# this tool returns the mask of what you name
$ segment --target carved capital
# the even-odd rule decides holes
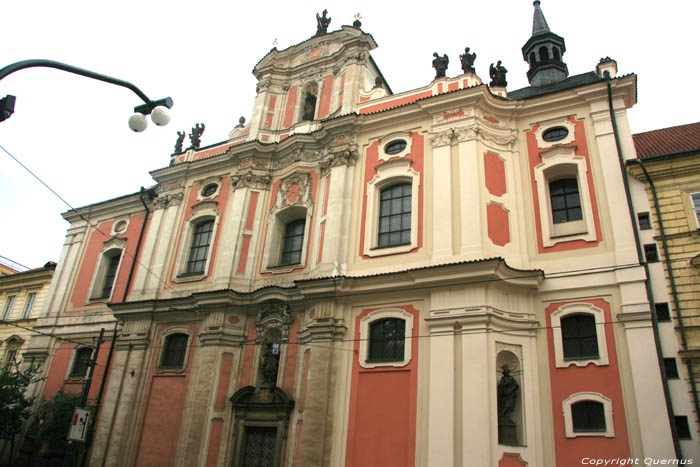
[[[269,189],[269,185],[271,180],[270,176],[266,174],[257,174],[249,171],[246,173],[232,176],[232,186],[234,190],[241,188]]]
[[[167,193],[161,194],[156,198],[154,199],[155,209],[164,209],[171,206],[175,206],[180,204],[184,198],[184,194],[181,192],[176,193]]]
[[[455,134],[455,129],[448,129],[443,131],[430,134],[430,140],[433,147],[441,147],[439,146],[449,145],[452,139]]]
[[[321,162],[320,167],[322,177],[327,174],[333,167],[344,165],[350,166],[355,164],[358,158],[358,152],[354,147],[353,149],[348,149],[335,153],[330,154],[328,158]]]
[[[479,128],[475,125],[470,126],[466,126],[455,128],[455,135],[458,142],[460,142],[468,140],[475,139],[479,133]]]

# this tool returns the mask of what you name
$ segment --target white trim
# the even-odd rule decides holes
[[[604,366],[609,364],[609,361],[606,341],[605,318],[603,310],[588,303],[570,303],[562,306],[552,313],[550,317],[553,334],[555,361],[556,368],[566,368],[573,364],[579,367],[586,367],[590,362],[598,366]],[[561,330],[561,319],[572,314],[586,314],[593,315],[596,325],[596,334],[598,346],[598,358],[593,359],[571,360],[564,360],[563,345]]]
[[[187,221],[176,264],[173,280],[176,282],[185,282],[199,280],[208,275],[220,219],[220,215],[216,208],[217,202],[205,201],[194,206],[191,218]],[[194,232],[197,225],[208,220],[214,220],[213,229],[207,253],[207,258],[204,269],[201,273],[197,273],[187,274],[186,271],[192,244]]]
[[[694,214],[695,220],[695,224],[696,228],[700,229],[700,192],[691,192],[689,194],[691,207]],[[698,197],[697,203],[695,202],[694,195],[697,195]]]
[[[169,328],[161,334],[159,342],[159,349],[157,353],[155,365],[155,373],[179,373],[184,372],[187,368],[190,350],[193,344],[194,333],[193,330],[186,326],[177,325]],[[181,367],[163,367],[161,363],[163,358],[163,353],[165,349],[165,344],[167,337],[174,334],[186,334],[188,337],[183,362]]]
[[[558,145],[569,144],[575,141],[575,125],[569,121],[568,118],[560,118],[544,122],[538,124],[539,128],[534,133],[535,137],[539,148],[545,149],[553,147]],[[569,133],[566,137],[560,140],[551,142],[545,141],[542,136],[547,131],[556,127],[563,127],[567,129]]]
[[[265,244],[265,249],[263,257],[263,272],[278,273],[286,273],[306,266],[306,260],[310,228],[311,224],[312,216],[311,210],[302,205],[292,205],[281,210],[270,214],[268,221],[267,237]],[[286,225],[300,219],[305,219],[305,223],[300,262],[294,264],[280,265],[282,246]]]
[[[113,238],[105,243],[105,246],[98,256],[98,260],[91,283],[87,300],[88,303],[97,302],[110,302],[115,290],[115,285],[119,276],[120,270],[123,262],[125,249],[125,239]],[[101,294],[104,288],[106,276],[111,258],[119,254],[119,260],[110,292],[109,297],[102,297]]]
[[[363,254],[367,256],[374,257],[411,251],[418,246],[418,225],[420,221],[418,217],[420,174],[411,168],[412,161],[408,159],[399,159],[386,162],[376,167],[377,174],[368,183],[366,189],[366,211]],[[377,248],[378,238],[380,199],[381,190],[391,185],[402,182],[411,183],[411,227],[410,244],[393,247]]]
[[[579,392],[571,395],[562,402],[562,408],[565,425],[565,434],[567,438],[584,437],[589,437],[594,436],[611,438],[615,437],[612,414],[613,412],[611,399],[608,398],[599,393],[593,392]],[[574,404],[582,401],[592,401],[597,402],[603,405],[605,420],[605,431],[579,432],[574,431],[571,407]]]
[[[587,167],[585,157],[575,155],[575,147],[560,147],[556,146],[540,154],[543,161],[533,169],[538,194],[543,246],[549,247],[561,242],[576,240],[592,241],[596,240],[596,236],[591,197],[587,176]],[[564,178],[576,178],[578,185],[583,220],[554,224],[551,211],[551,201],[549,191],[549,183]]]
[[[402,158],[411,153],[413,140],[408,132],[395,132],[381,138],[382,142],[378,150],[378,159],[381,161],[387,161],[390,159],[398,157]],[[388,154],[385,152],[386,146],[397,140],[402,140],[406,143],[406,147],[400,152],[393,154]]]
[[[361,319],[359,324],[360,328],[359,363],[361,367],[365,368],[388,367],[402,367],[407,365],[411,361],[412,345],[411,339],[413,327],[413,315],[402,309],[394,308],[387,308],[371,312]],[[369,343],[369,326],[372,322],[387,318],[398,318],[405,321],[405,329],[404,334],[405,338],[404,345],[404,356],[401,361],[389,362],[367,362],[368,349]]]

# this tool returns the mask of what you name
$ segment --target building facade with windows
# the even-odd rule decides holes
[[[698,422],[698,385],[700,374],[700,268],[700,122],[646,132],[633,135],[637,159],[627,161],[631,182],[636,189],[633,201],[645,257],[653,275],[655,309],[661,335],[665,368],[671,390],[674,394],[674,407],[677,430],[687,451],[693,450],[700,457],[700,449],[697,442],[700,426]]]
[[[28,352],[44,362],[55,388],[81,369],[80,339],[89,344],[100,328],[115,329],[114,352],[91,447],[90,465],[380,466],[515,466],[578,465],[585,456],[673,458],[676,454],[669,419],[658,416],[666,404],[642,268],[636,254],[633,225],[624,202],[623,173],[616,158],[607,87],[609,82],[625,146],[633,143],[624,112],[636,102],[636,76],[616,76],[616,62],[602,59],[594,71],[570,77],[564,60],[564,39],[550,31],[536,1],[532,36],[522,48],[532,86],[511,92],[498,80],[487,86],[472,70],[455,77],[440,77],[423,87],[394,95],[369,52],[378,45],[359,23],[326,33],[321,16],[317,35],[283,50],[272,49],[252,70],[259,82],[250,124],[235,127],[224,142],[171,155],[169,166],[153,171],[154,188],[66,213],[70,227],[41,329],[65,340],[46,337]]]

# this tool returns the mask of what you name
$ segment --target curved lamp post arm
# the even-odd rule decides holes
[[[19,70],[34,67],[45,67],[58,69],[108,83],[127,88],[133,92],[144,101],[144,104],[135,107],[133,111],[148,115],[157,106],[164,106],[168,108],[172,107],[173,103],[172,99],[168,97],[154,101],[150,99],[136,86],[129,82],[91,71],[52,60],[38,59],[30,59],[11,64],[1,69],[0,70],[0,80],[12,73]],[[0,121],[4,120],[0,114]],[[11,102],[14,104],[14,97]],[[11,114],[13,109],[9,109]],[[5,118],[9,117],[8,114]]]

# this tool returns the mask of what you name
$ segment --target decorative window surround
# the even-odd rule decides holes
[[[696,192],[694,193],[690,193],[690,203],[693,210],[695,220],[694,227],[700,229],[700,192]],[[691,222],[691,229],[693,225]]]
[[[117,281],[123,261],[126,247],[126,239],[114,237],[103,244],[104,248],[100,254],[90,287],[90,292],[88,296],[88,303],[100,301],[101,302],[108,302],[112,299]],[[112,258],[117,256],[120,258],[115,272],[110,292],[108,296],[102,296],[109,267]]]
[[[392,308],[388,308],[371,312],[360,320],[360,331],[359,362],[361,367],[365,368],[388,367],[404,367],[411,361],[412,344],[411,339],[413,327],[413,315],[401,309]],[[369,327],[372,322],[386,318],[397,318],[405,321],[405,327],[404,334],[405,338],[404,351],[404,356],[402,360],[389,362],[368,362],[369,332]]]
[[[548,149],[560,145],[564,145],[572,143],[575,141],[575,125],[567,118],[559,119],[539,123],[539,128],[534,133],[537,143],[539,148]],[[549,130],[556,127],[565,127],[568,131],[568,135],[560,140],[554,141],[545,141],[542,135]]]
[[[562,402],[562,408],[565,425],[565,436],[568,438],[597,436],[611,438],[615,437],[612,414],[613,414],[612,401],[608,398],[599,393],[591,392],[582,392],[571,395]],[[603,405],[606,426],[604,431],[594,431],[588,432],[578,431],[574,431],[571,407],[574,404],[582,401],[592,401],[600,403]]]
[[[596,237],[590,190],[588,185],[586,161],[584,156],[575,156],[575,147],[554,147],[541,154],[542,162],[534,168],[534,172],[539,202],[539,210],[542,227],[543,247],[549,247],[561,242],[566,242],[574,240],[595,241]],[[551,208],[551,200],[549,190],[549,183],[564,178],[577,178],[580,202],[583,215],[582,220],[554,224]]]
[[[558,368],[566,368],[573,364],[579,367],[584,367],[591,363],[597,366],[604,366],[609,364],[609,360],[607,346],[605,324],[605,318],[603,310],[587,303],[571,303],[562,306],[551,314],[550,318],[553,335],[555,359],[555,366]],[[598,357],[578,360],[568,359],[564,358],[561,328],[561,319],[571,314],[588,314],[594,316],[596,324],[596,334],[598,345]]]
[[[71,360],[68,366],[68,371],[65,379],[82,379],[86,377],[89,367],[89,362],[92,357],[93,351],[92,347],[78,346],[72,351]],[[80,367],[76,366],[80,364]]]
[[[396,132],[381,138],[382,143],[379,148],[378,153],[378,157],[380,161],[387,161],[394,158],[402,158],[411,153],[412,145],[413,140],[408,132]],[[397,140],[402,140],[406,142],[406,147],[402,150],[393,154],[387,154],[385,151],[386,147]]]
[[[181,373],[185,371],[188,363],[190,350],[193,344],[194,334],[193,330],[186,326],[173,326],[162,333],[159,340],[159,350],[157,353],[156,359],[155,373]],[[162,365],[163,359],[163,353],[166,349],[167,337],[174,334],[186,334],[188,337],[183,362],[180,367],[166,367]]]
[[[363,254],[370,257],[374,257],[406,252],[413,250],[418,247],[418,209],[420,178],[420,174],[411,168],[412,161],[408,159],[398,159],[385,162],[376,167],[377,173],[369,182],[366,190],[367,201],[366,222],[364,236],[364,249]],[[411,225],[410,244],[393,247],[378,248],[378,236],[380,205],[380,196],[381,190],[393,184],[411,182]],[[409,143],[406,148],[411,148]],[[387,142],[393,141],[388,138]]]
[[[210,267],[220,220],[220,215],[217,209],[218,202],[214,201],[203,201],[193,206],[191,215],[186,224],[179,250],[175,270],[175,277],[172,279],[176,282],[186,282],[199,280],[207,276]],[[214,221],[213,228],[208,250],[206,263],[202,273],[186,274],[194,234],[196,227],[201,223],[211,220]]]

